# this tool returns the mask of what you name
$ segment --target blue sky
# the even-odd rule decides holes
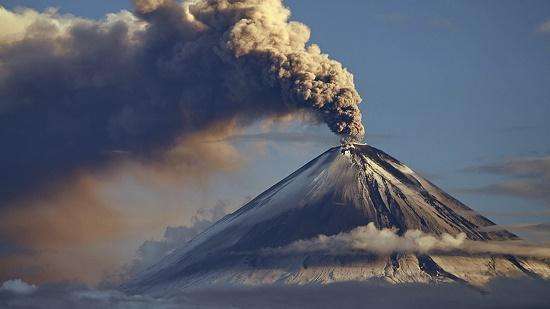
[[[550,19],[550,1],[350,1],[288,0],[287,4],[293,12],[293,19],[307,24],[312,30],[311,42],[319,44],[322,50],[341,62],[354,74],[357,88],[367,103],[362,105],[367,132],[373,135],[367,142],[387,152],[416,170],[473,208],[487,213],[548,209],[545,201],[503,195],[467,193],[465,189],[475,189],[510,179],[510,175],[465,172],[468,168],[494,164],[516,158],[544,157],[550,154],[549,132],[550,98],[550,32],[539,31],[542,24]],[[250,160],[247,168],[230,175],[222,175],[203,193],[206,204],[227,197],[237,200],[257,194],[330,146],[328,142],[306,143],[268,142],[266,152]],[[101,18],[106,13],[130,8],[129,1],[69,1],[3,0],[0,4],[8,8],[23,6],[42,10],[53,5],[62,12],[92,18]],[[550,220],[548,216],[492,216],[498,223],[538,222]],[[295,129],[330,137],[329,130],[322,126]]]

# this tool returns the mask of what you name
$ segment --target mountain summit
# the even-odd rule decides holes
[[[495,224],[444,192],[400,162],[382,151],[368,145],[351,144],[331,148],[261,194],[235,212],[224,217],[188,243],[184,244],[125,285],[125,289],[132,292],[162,294],[187,288],[205,287],[214,284],[258,285],[263,284],[302,284],[381,279],[396,283],[457,281],[478,286],[497,276],[550,276],[550,269],[545,262],[522,259],[509,255],[429,254],[404,253],[376,254],[365,252],[278,252],[266,254],[266,248],[283,248],[296,242],[315,238],[320,235],[331,236],[349,232],[372,223],[378,229],[391,228],[398,236],[413,230],[437,236],[463,234],[468,240],[477,241],[515,240],[516,236],[502,229],[494,228]]]

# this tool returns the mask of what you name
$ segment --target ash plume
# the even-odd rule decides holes
[[[180,3],[172,0],[135,0],[135,14],[125,11],[115,14],[108,14],[104,20],[96,21],[60,14],[51,10],[41,13],[30,10],[9,11],[0,7],[0,26],[15,30],[0,36],[0,139],[3,145],[0,159],[3,176],[0,182],[0,197],[4,202],[57,181],[61,181],[77,170],[102,167],[112,161],[112,153],[123,152],[138,160],[157,160],[183,137],[215,128],[243,127],[255,121],[306,111],[327,124],[332,131],[348,139],[361,139],[364,133],[358,104],[361,100],[354,86],[352,75],[340,64],[321,52],[317,45],[309,44],[310,31],[304,24],[289,21],[290,11],[278,0],[203,0]]]

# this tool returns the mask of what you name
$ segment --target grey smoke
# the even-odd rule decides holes
[[[41,14],[28,10],[13,13],[2,9],[0,25],[16,30],[0,37],[0,139],[2,146],[0,165],[3,175],[0,181],[0,199],[6,201],[60,180],[77,170],[104,166],[112,161],[112,152],[123,152],[138,160],[158,159],[164,151],[178,143],[181,137],[211,129],[221,130],[248,125],[257,120],[307,111],[327,124],[332,131],[346,139],[361,139],[364,133],[358,104],[361,100],[354,86],[352,75],[340,64],[321,52],[318,46],[309,43],[310,32],[306,25],[288,20],[291,12],[278,0],[202,0],[180,3],[173,0],[136,0],[136,13],[123,12],[109,15],[102,21],[87,20],[50,11]]]

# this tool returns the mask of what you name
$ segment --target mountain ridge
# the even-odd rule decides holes
[[[125,289],[132,291],[162,293],[164,289],[183,289],[223,283],[249,285],[283,283],[298,284],[323,283],[381,278],[391,282],[428,282],[445,280],[481,284],[493,277],[511,274],[525,274],[533,276],[541,269],[544,276],[550,275],[547,265],[534,261],[528,262],[512,256],[464,257],[440,257],[429,255],[393,254],[384,258],[373,254],[311,255],[266,256],[259,253],[262,249],[283,247],[297,240],[309,239],[318,235],[329,236],[347,232],[373,222],[377,229],[393,228],[400,236],[408,230],[417,230],[436,235],[464,233],[468,239],[476,241],[514,240],[518,237],[504,230],[486,230],[495,224],[446,193],[385,152],[364,144],[352,144],[329,149],[265,191],[236,211],[221,219],[191,241],[173,252],[126,284]],[[476,275],[477,270],[484,268],[485,275]],[[470,258],[465,269],[459,264]]]

